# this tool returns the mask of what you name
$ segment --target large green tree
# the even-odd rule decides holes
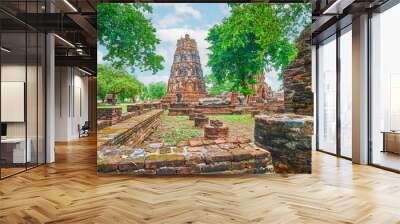
[[[153,82],[151,83],[147,86],[145,88],[142,95],[142,99],[156,100],[160,99],[164,96],[165,96],[167,89],[167,85],[165,82],[159,81],[161,82]]]
[[[233,83],[228,80],[225,80],[225,82],[218,82],[218,81],[215,74],[209,74],[204,76],[204,80],[207,88],[207,91],[209,94],[217,96],[222,94],[226,92],[234,91],[238,90],[233,88]]]
[[[156,53],[156,45],[161,42],[156,36],[156,30],[151,23],[151,19],[144,15],[152,13],[152,6],[142,3],[103,3],[98,5],[97,10],[97,15],[98,40],[101,45],[105,46],[108,52],[103,59],[111,62],[114,67],[121,68],[125,66],[130,67],[133,71],[137,68],[143,71],[152,71],[154,74],[163,68],[162,62],[164,61],[163,57]]]
[[[222,84],[227,82],[232,83],[232,90],[237,90],[246,95],[252,94],[251,85],[256,83],[257,77],[267,66],[272,67],[276,70],[279,71],[286,67],[296,56],[295,40],[303,28],[311,23],[311,4],[266,4],[262,3],[254,4],[246,4],[229,4],[231,14],[219,24],[213,26],[209,31],[207,39],[211,43],[208,64],[211,68],[215,85]]]
[[[137,80],[135,76],[130,74],[122,69],[117,69],[112,67],[112,66],[101,64],[98,67],[97,90],[97,99],[103,100],[106,94],[114,93],[117,97],[120,102],[123,102],[126,98],[132,99],[132,98],[141,94],[143,90],[144,86],[141,82]]]

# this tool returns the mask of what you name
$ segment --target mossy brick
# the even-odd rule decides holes
[[[201,168],[202,172],[207,173],[215,172],[219,172],[229,170],[231,169],[231,162],[218,162],[216,163],[203,165]]]
[[[175,167],[161,167],[157,169],[156,170],[156,174],[159,175],[176,175],[179,168]]]
[[[130,171],[134,170],[143,169],[144,167],[144,157],[132,158],[128,158],[130,157],[123,159],[118,163],[118,170],[123,171]]]
[[[233,157],[233,156],[230,152],[226,150],[222,150],[218,148],[210,147],[209,147],[205,156],[205,160],[207,164],[211,164],[217,162],[228,161],[232,161]]]
[[[249,160],[253,158],[253,156],[249,151],[242,148],[235,148],[233,149],[229,149],[229,151],[233,156],[233,161],[237,161],[236,162],[245,160]]]
[[[145,157],[145,168],[148,169],[156,169],[162,167],[176,167],[183,166],[185,163],[185,158],[183,155],[175,154],[161,154],[157,155],[153,154],[154,155],[149,155]]]
[[[201,170],[199,166],[197,165],[192,165],[194,166],[189,166],[179,167],[177,171],[177,174],[184,175],[200,174],[201,172]]]

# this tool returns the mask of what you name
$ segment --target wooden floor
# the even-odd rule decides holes
[[[389,152],[382,152],[378,150],[375,150],[373,156],[373,163],[381,166],[386,167],[397,170],[400,170],[400,155],[398,154],[393,153]]]
[[[215,223],[219,224],[232,223],[393,223],[400,223],[400,175],[372,167],[353,165],[348,161],[321,153],[315,152],[313,158],[313,175],[295,175],[288,177],[265,175],[258,176],[212,177],[143,178],[133,177],[98,177],[96,173],[96,146],[94,137],[68,144],[57,144],[56,164],[40,167],[7,179],[0,181],[0,223],[167,223]]]

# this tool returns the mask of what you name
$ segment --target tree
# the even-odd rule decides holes
[[[156,54],[156,45],[161,42],[156,36],[156,29],[152,26],[151,19],[147,18],[144,14],[148,13],[152,13],[152,8],[149,4],[137,3],[124,4],[116,3],[103,3],[98,5],[97,9],[98,13],[97,22],[98,34],[98,40],[100,44],[105,46],[108,50],[107,54],[103,57],[105,61],[110,61],[114,67],[119,68],[126,66],[132,67],[133,72],[136,67],[143,71],[152,71],[154,75],[159,70],[163,69],[162,63],[164,60],[162,56]]]
[[[130,74],[124,70],[120,69],[113,68],[112,66],[100,64],[98,67],[98,76],[97,81],[98,87],[97,94],[97,98],[103,100],[106,95],[112,93],[116,94],[117,98],[121,102],[128,98],[132,99],[133,97],[141,94],[144,86],[141,82],[137,80],[135,76]]]
[[[159,81],[161,82],[156,82],[150,83],[146,88],[145,86],[145,91],[143,91],[143,100],[146,98],[152,100],[157,100],[162,98],[166,94],[167,90],[167,85],[165,82]]]
[[[302,29],[311,22],[310,13],[311,15],[311,4],[268,4],[260,3],[258,4],[229,4],[231,12],[230,16],[224,19],[221,24],[214,25],[209,31],[207,38],[211,45],[208,66],[211,67],[213,79],[217,84],[232,83],[232,90],[237,90],[245,95],[249,95],[253,93],[249,86],[256,84],[257,76],[264,71],[266,67],[270,66],[274,67],[276,71],[282,71],[296,56],[295,40]]]
[[[232,82],[226,81],[224,83],[220,83],[218,82],[215,74],[209,74],[205,76],[204,75],[204,80],[207,87],[207,91],[209,94],[217,96],[222,94],[226,92],[234,91],[233,84]]]

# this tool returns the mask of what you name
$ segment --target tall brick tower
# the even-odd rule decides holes
[[[166,96],[162,100],[163,103],[180,103],[197,104],[199,99],[206,96],[207,92],[205,84],[203,78],[203,74],[196,42],[195,40],[190,38],[190,37],[187,33],[185,37],[177,40],[177,47],[174,56],[174,61],[171,67],[170,75],[168,83],[168,87]]]

